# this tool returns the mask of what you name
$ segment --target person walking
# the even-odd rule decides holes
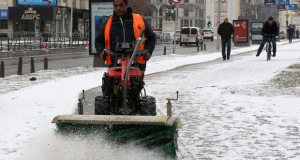
[[[263,40],[260,45],[256,55],[256,57],[258,57],[262,51],[265,44],[268,40],[268,36],[272,36],[271,37],[273,48],[273,55],[271,56],[276,57],[276,40],[275,38],[278,34],[278,26],[276,21],[273,21],[273,17],[270,16],[268,19],[269,20],[265,22],[263,28],[261,32],[261,35],[263,35]]]
[[[298,40],[299,36],[299,30],[297,28],[296,33],[296,37]]]
[[[233,26],[232,24],[228,22],[228,18],[226,17],[225,16],[224,22],[220,24],[217,32],[221,37],[222,51],[223,62],[224,61],[225,61],[227,57],[227,60],[230,60],[231,44],[231,35],[233,34],[234,30]],[[226,58],[226,54],[225,52],[227,46],[227,56]]]
[[[287,30],[289,37],[289,43],[292,43],[292,40],[294,32],[294,28],[290,25],[288,30]]]

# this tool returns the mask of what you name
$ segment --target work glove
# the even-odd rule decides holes
[[[147,61],[151,58],[151,54],[149,53],[147,53],[144,57],[145,60]]]
[[[106,52],[105,54],[103,50],[100,55],[100,59],[104,61],[106,60]]]

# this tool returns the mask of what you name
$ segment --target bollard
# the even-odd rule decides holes
[[[22,75],[22,66],[23,62],[22,61],[22,57],[20,57],[19,60],[18,66],[18,70],[17,74],[20,75]]]
[[[48,68],[48,58],[44,58],[44,70],[47,70]]]
[[[21,36],[19,32],[19,40],[18,51],[20,51],[21,41]]]
[[[2,51],[3,48],[2,43],[2,34],[1,37],[1,47],[0,51]]]
[[[9,42],[10,44],[9,40],[9,36],[8,39],[8,44],[7,42],[8,50],[9,51],[10,51],[10,47]]]
[[[166,55],[166,46],[164,46],[164,50],[163,55]]]
[[[42,40],[41,36],[40,39],[40,49],[43,49]]]
[[[206,50],[206,44],[204,42],[204,50]]]
[[[83,114],[83,106],[82,99],[78,99],[78,114],[81,115]]]
[[[0,72],[0,78],[4,78],[4,61],[1,61]]]
[[[30,66],[31,70],[31,73],[34,73],[35,71],[34,60],[32,56],[31,59],[31,68]]]

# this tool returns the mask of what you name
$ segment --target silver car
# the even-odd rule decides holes
[[[214,39],[214,32],[210,29],[203,29],[203,35],[204,39],[211,39],[212,42]]]
[[[202,29],[198,27],[182,27],[181,32],[180,42],[180,46],[182,46],[182,44],[186,44],[184,45],[191,44],[196,44],[198,46],[199,44],[203,45],[203,42]]]

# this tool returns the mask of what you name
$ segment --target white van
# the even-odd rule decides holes
[[[200,44],[202,45],[203,44],[203,40],[202,29],[198,27],[182,27],[181,31],[180,40],[180,46],[182,46],[182,44],[186,44],[184,45],[191,44],[196,44],[198,46]]]

